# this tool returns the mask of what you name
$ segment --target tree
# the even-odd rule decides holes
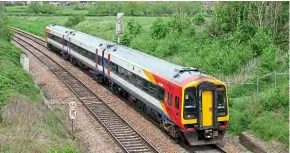
[[[130,15],[131,16],[137,15],[138,13],[139,11],[140,13],[140,6],[139,2],[126,2],[125,4],[125,8],[126,14]]]
[[[152,28],[151,34],[153,38],[158,39],[164,38],[167,34],[168,32],[168,28],[166,24],[163,20],[162,18],[157,18],[157,20],[156,20],[152,23],[151,30]]]

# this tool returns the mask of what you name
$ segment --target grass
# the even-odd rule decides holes
[[[258,93],[255,92],[239,95],[234,98],[230,98],[230,116],[231,114],[229,131],[234,134],[238,134],[244,131],[249,130],[253,131],[253,135],[254,134],[266,141],[269,141],[273,139],[277,139],[285,145],[288,146],[289,144],[289,135],[288,131],[289,127],[288,112],[289,114],[288,99],[289,99],[288,94],[289,93],[288,80],[279,79],[280,83],[275,89],[272,85],[273,84],[269,84]],[[235,90],[245,91],[244,86],[237,86]],[[235,95],[234,93],[231,94]]]
[[[4,104],[5,100],[9,97],[10,94],[20,94],[25,95],[30,99],[33,101],[40,101],[39,92],[39,88],[35,86],[31,77],[27,72],[22,69],[19,63],[20,55],[21,51],[6,41],[2,39],[0,39],[0,68],[1,66],[0,73],[0,106]]]
[[[0,153],[16,153],[20,152],[24,153],[37,152],[43,152],[54,153],[59,152],[70,153],[79,152],[77,142],[72,141],[62,125],[54,114],[50,112],[47,108],[40,103],[39,89],[34,83],[29,73],[22,69],[20,63],[19,63],[21,51],[5,40],[0,39],[0,117]]]
[[[70,14],[74,15],[76,14],[80,14],[87,15],[88,14],[88,10],[74,10],[73,7],[69,6],[57,6],[59,7],[55,7],[57,11],[56,15],[57,14],[59,15],[66,14],[64,15]],[[26,14],[27,12],[27,6],[6,6],[5,8],[7,13],[17,13]]]
[[[26,13],[27,6],[6,6],[5,8],[7,13]]]
[[[67,153],[72,153],[81,152],[77,145],[77,141],[73,141],[66,132],[59,121],[55,115],[44,106],[39,103],[33,103],[28,100],[25,96],[14,96],[9,98],[8,103],[3,109],[3,121],[0,125],[0,152],[7,153],[16,153],[20,152],[25,153],[33,152],[54,153],[58,152]]]

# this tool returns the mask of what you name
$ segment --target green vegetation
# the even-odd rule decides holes
[[[34,83],[29,73],[22,69],[20,63],[19,63],[21,51],[11,44],[9,42],[11,35],[10,29],[6,26],[7,22],[7,18],[3,12],[3,6],[0,2],[0,82],[0,153],[17,153],[21,152],[25,153],[34,152],[40,152],[57,153],[55,152],[73,153],[80,152],[77,146],[76,142],[72,141],[69,137],[63,126],[59,121],[58,117],[51,112],[44,106],[40,103],[39,88]]]
[[[74,16],[70,16],[66,22],[65,23],[66,28],[67,27],[71,27],[78,24],[79,23],[85,19],[86,18],[82,15],[76,15]]]
[[[189,14],[197,13],[201,11],[202,7],[200,2],[88,2],[84,5],[81,5],[77,2],[70,2],[68,6],[55,6],[46,2],[42,2],[43,5],[41,5],[37,2],[31,2],[31,4],[26,6],[6,6],[6,11],[9,13],[19,13],[26,14],[24,13],[33,14],[46,14],[69,15],[79,14],[84,15],[93,15],[110,16],[115,15],[119,12],[123,12],[131,16],[149,16],[147,15],[155,16],[160,15],[164,16],[173,14],[176,10],[180,11],[180,10],[184,11]]]
[[[60,122],[57,116],[44,106],[40,103],[33,103],[26,97],[22,95],[18,95],[12,96],[7,100],[7,105],[2,108],[3,112],[3,120],[0,125],[0,153],[17,153],[21,152],[26,153],[34,152],[53,153],[61,152],[62,153],[76,153],[81,151],[77,145],[77,141],[73,141],[69,136]]]
[[[121,41],[123,44],[152,55],[180,65],[200,68],[201,71],[212,75],[234,80],[234,76],[245,76],[236,81],[242,83],[249,82],[256,83],[256,78],[273,71],[282,72],[288,72],[289,68],[288,46],[289,20],[288,9],[289,11],[289,2],[224,2],[214,3],[210,9],[199,9],[200,3],[191,2],[185,3],[180,3],[185,5],[192,4],[191,8],[196,7],[195,11],[188,13],[186,9],[177,10],[171,17],[139,17],[125,16],[123,20],[125,24],[125,34]],[[238,85],[233,85],[229,87],[230,104],[230,132],[237,134],[246,130],[251,130],[258,136],[266,140],[277,139],[288,146],[289,136],[288,131],[289,127],[288,114],[289,109],[288,102],[288,93],[289,89],[287,76],[278,78],[277,88],[274,88],[274,76],[272,75],[266,78],[260,79],[259,92],[256,94],[256,86],[252,84]],[[116,42],[115,29],[115,17],[107,16],[105,17],[96,17],[86,18],[82,21],[71,25],[71,28],[75,29],[109,40]],[[43,30],[47,24],[56,23],[63,25],[71,19],[66,18],[48,17],[10,17],[9,24],[27,31],[43,36]],[[141,5],[147,5],[147,3],[134,3],[127,7],[127,15],[138,15],[138,9],[128,9]],[[103,9],[112,7],[113,3],[107,6],[109,2],[104,2],[99,11]],[[149,9],[153,9],[157,4],[161,6],[170,3],[164,2],[157,2]],[[163,6],[162,13],[154,13],[157,14],[171,14]],[[143,14],[152,14],[151,10],[142,10]],[[115,14],[116,12],[108,10],[107,14]]]

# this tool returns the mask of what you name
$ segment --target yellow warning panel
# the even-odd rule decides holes
[[[213,103],[213,92],[211,91],[203,91],[202,94],[202,126],[212,126],[212,119],[213,113],[212,109]]]

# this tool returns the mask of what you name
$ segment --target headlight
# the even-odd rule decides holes
[[[194,119],[195,117],[195,115],[191,114],[189,115],[185,115],[184,119],[185,118],[186,119]]]

